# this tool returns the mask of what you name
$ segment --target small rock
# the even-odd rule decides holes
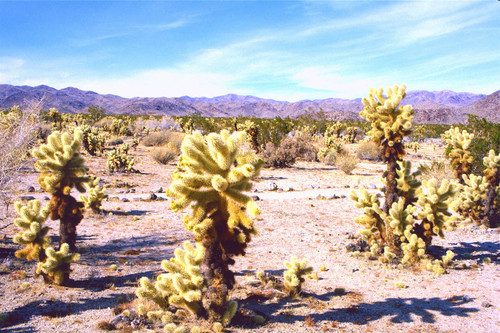
[[[35,200],[35,197],[31,196],[20,196],[20,200],[27,200],[25,201]]]
[[[128,202],[131,201],[127,198],[122,198],[121,201],[124,202]]]
[[[44,195],[43,200],[49,200],[51,199],[47,196],[45,196]]]
[[[463,301],[466,302],[470,302],[472,300],[468,295],[464,295],[462,298]]]
[[[110,321],[110,324],[114,325],[118,325],[117,324],[122,322],[124,318],[124,316],[120,314],[121,315],[118,315]]]
[[[346,198],[346,195],[343,194],[338,197],[342,199]]]
[[[488,301],[483,301],[481,304],[482,307],[487,308],[492,307],[492,304]]]
[[[149,199],[154,201],[155,200],[158,198],[156,194],[155,193],[151,193],[149,197]]]
[[[375,184],[369,183],[371,184],[367,184],[365,188],[370,189],[377,189],[377,186]]]
[[[250,197],[255,201],[260,201],[260,197],[255,195],[255,196]]]
[[[163,187],[161,187],[155,192],[158,193],[163,193],[164,192]]]
[[[133,187],[131,190],[130,188],[130,193],[135,193],[136,191]]]
[[[35,188],[33,186],[29,186],[27,190],[27,192],[31,192],[29,193],[35,192]]]
[[[125,190],[123,193],[126,193],[127,194],[131,192],[130,189]]]
[[[270,191],[274,191],[278,190],[278,187],[276,183],[273,182],[268,185],[268,190]]]

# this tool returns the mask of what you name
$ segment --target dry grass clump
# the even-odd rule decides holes
[[[330,148],[322,148],[318,154],[318,158],[320,162],[324,163],[327,165],[331,166],[335,166],[336,165],[337,157],[339,154],[336,149]]]
[[[357,151],[357,157],[360,159],[364,160],[377,161],[381,161],[381,153],[380,155],[381,149],[372,141],[368,141],[370,142],[366,142],[360,143],[360,144]]]
[[[343,151],[343,152],[337,155],[335,164],[337,168],[338,168],[348,175],[352,174],[352,172],[356,167],[360,160],[357,157],[346,150]]]
[[[437,179],[439,185],[445,179],[450,179],[450,175],[454,175],[454,170],[450,164],[442,162],[433,161],[431,164],[421,164],[418,168],[422,173],[421,179],[426,181],[433,178]]]
[[[170,143],[163,147],[155,147],[150,153],[150,155],[156,162],[164,165],[172,161],[178,156],[180,152],[178,148],[177,148],[174,144]]]
[[[148,135],[142,140],[142,144],[147,147],[157,147],[162,146],[166,144],[170,141],[171,133],[171,132],[167,130],[168,131],[155,132]]]

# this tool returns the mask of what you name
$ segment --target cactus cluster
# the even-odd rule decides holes
[[[95,156],[99,153],[102,154],[104,150],[106,137],[104,134],[100,134],[98,128],[85,125],[81,126],[83,134],[82,142],[85,149],[90,155]]]
[[[434,179],[421,183],[418,179],[420,171],[411,172],[411,163],[402,159],[404,153],[403,138],[411,132],[412,126],[412,115],[411,106],[398,106],[405,95],[405,86],[400,88],[395,86],[393,90],[389,89],[387,98],[382,95],[382,88],[376,91],[372,90],[368,99],[362,99],[366,109],[360,115],[373,123],[370,133],[374,142],[382,148],[382,158],[387,164],[387,169],[382,180],[385,186],[385,202],[383,207],[375,194],[371,194],[362,188],[359,194],[353,191],[350,196],[355,202],[356,207],[364,210],[365,214],[355,220],[365,228],[360,230],[360,234],[370,245],[371,254],[378,256],[381,261],[390,263],[394,259],[400,260],[402,264],[409,265],[421,262],[427,262],[431,259],[426,254],[426,249],[431,243],[433,236],[445,237],[443,231],[453,226],[453,220],[449,211],[448,206],[452,198],[458,190],[457,184],[445,180],[440,184]]]
[[[457,179],[463,184],[463,175],[469,175],[473,160],[473,156],[469,150],[469,148],[474,138],[474,134],[469,133],[465,130],[461,131],[458,127],[453,127],[447,131],[442,135],[442,139],[448,146],[449,151],[448,155],[451,160],[451,163],[455,170]]]
[[[86,187],[88,195],[87,196],[83,195],[80,196],[80,200],[84,205],[84,209],[90,209],[95,212],[101,212],[101,207],[102,201],[109,196],[105,193],[105,186],[99,187],[100,178],[92,177],[89,182],[84,185]]]
[[[247,120],[243,123],[237,123],[236,128],[237,131],[245,131],[247,134],[248,141],[249,141],[252,149],[258,154],[260,150],[260,146],[258,140],[259,133],[259,129],[257,125],[253,121],[249,120]]]
[[[50,279],[54,284],[61,285],[66,283],[69,277],[70,271],[70,264],[76,261],[80,258],[78,253],[72,253],[68,244],[67,243],[63,243],[58,251],[51,247],[49,247],[45,250],[46,256],[45,261],[37,263],[36,274],[42,274]]]
[[[459,192],[452,204],[453,209],[465,218],[465,222],[471,222],[477,225],[483,225],[487,227],[495,227],[500,225],[500,154],[496,156],[494,151],[490,150],[488,154],[483,159],[483,163],[486,168],[483,176],[463,174]]]
[[[135,162],[134,158],[133,158],[128,155],[129,147],[127,143],[122,146],[114,149],[108,154],[107,164],[107,168],[112,172],[134,172],[135,170],[133,167]]]

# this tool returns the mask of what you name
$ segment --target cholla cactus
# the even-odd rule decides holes
[[[404,143],[404,147],[407,149],[411,149],[416,153],[417,153],[420,147],[420,146],[419,142],[414,141],[412,142],[408,142]]]
[[[69,280],[70,267],[70,263],[77,261],[79,258],[79,254],[70,252],[70,247],[67,243],[63,243],[61,246],[59,251],[57,251],[51,247],[47,248],[45,252],[47,256],[46,261],[37,263],[37,274],[43,274],[51,279],[54,283],[59,285],[64,284]]]
[[[454,127],[447,131],[442,135],[442,140],[447,143],[450,148],[449,157],[450,157],[452,166],[455,168],[456,175],[459,181],[463,184],[463,179],[462,175],[469,175],[471,166],[473,159],[473,157],[471,153],[468,149],[474,137],[474,134],[469,133],[464,129],[461,133],[458,127]]]
[[[187,240],[183,245],[185,250],[177,248],[174,253],[175,257],[170,259],[170,261],[164,260],[161,267],[168,273],[159,275],[154,284],[146,277],[141,278],[139,282],[140,286],[136,291],[136,295],[142,299],[150,299],[160,306],[163,310],[167,310],[169,305],[180,307],[187,309],[195,315],[201,308],[202,290],[204,283],[204,279],[201,270],[201,265],[205,254],[205,250],[199,243],[194,248]]]
[[[21,202],[15,202],[14,207],[20,217],[14,218],[14,224],[22,230],[18,234],[13,237],[13,242],[26,246],[24,249],[16,251],[15,256],[30,261],[34,260],[43,261],[45,260],[45,249],[50,245],[50,238],[46,237],[49,230],[49,227],[43,225],[47,218],[49,213],[48,206],[42,209],[40,201],[36,200],[30,200],[25,207]]]
[[[259,129],[257,125],[252,121],[250,120],[246,120],[243,124],[237,123],[236,127],[237,131],[245,131],[247,134],[248,141],[249,141],[252,149],[258,154],[260,150],[260,146],[258,141]]]
[[[129,145],[125,144],[122,147],[116,148],[111,151],[108,155],[107,164],[108,169],[112,172],[133,172],[136,170],[133,168],[135,161],[132,157],[128,156]]]
[[[89,182],[85,184],[85,186],[88,192],[88,196],[82,195],[80,197],[80,201],[83,202],[85,209],[90,209],[95,212],[101,212],[101,205],[103,200],[109,196],[105,192],[105,186],[101,187],[99,186],[100,178],[94,177]]]
[[[473,174],[467,175],[462,175],[463,182],[460,186],[460,191],[458,195],[452,203],[452,208],[461,215],[465,217],[467,222],[472,222],[479,225],[484,214],[484,210],[483,201],[486,197],[487,188],[487,184],[483,176],[477,176]]]
[[[350,127],[347,127],[345,135],[343,138],[346,142],[353,143],[357,142],[356,141],[356,138],[358,134],[358,128],[352,126],[348,126]]]
[[[360,116],[371,122],[371,129],[368,133],[377,146],[382,147],[381,154],[382,158],[387,164],[387,170],[384,175],[386,187],[383,211],[388,214],[393,203],[398,201],[397,176],[398,162],[401,161],[405,153],[403,143],[403,138],[411,133],[412,129],[412,121],[414,112],[410,105],[402,106],[399,105],[406,95],[406,85],[399,87],[396,84],[393,89],[389,88],[387,92],[387,97],[383,96],[383,88],[377,90],[371,89],[368,98],[363,98],[364,110],[360,112]],[[386,224],[385,236],[387,245],[389,246],[392,252],[399,251],[398,241],[394,237],[390,224]]]
[[[60,247],[62,251],[63,244],[67,244],[69,251],[76,252],[76,227],[81,221],[83,217],[82,209],[84,205],[69,194],[74,186],[79,192],[85,192],[84,184],[90,179],[86,176],[87,169],[84,165],[84,161],[79,152],[83,134],[80,129],[76,129],[72,139],[68,133],[62,134],[56,131],[48,137],[48,143],[42,146],[38,149],[34,149],[32,153],[37,159],[35,165],[35,169],[41,172],[38,181],[42,189],[53,195],[49,204],[50,216],[52,220],[60,219],[60,233],[59,237]],[[63,266],[64,274],[55,276],[53,280],[56,284],[66,284],[69,279],[69,265],[71,261],[67,261]],[[61,281],[60,277],[66,279]]]
[[[289,296],[294,297],[300,294],[302,289],[302,284],[305,280],[303,276],[312,272],[313,268],[307,266],[307,260],[298,261],[294,256],[290,262],[285,261],[284,264],[287,269],[283,274],[284,282],[284,287]]]
[[[176,211],[186,208],[192,203],[193,214],[185,216],[184,221],[186,228],[194,233],[196,241],[202,243],[206,250],[204,262],[207,289],[204,296],[208,317],[211,321],[220,322],[226,309],[228,291],[234,286],[234,275],[227,266],[234,262],[231,257],[244,254],[248,242],[256,231],[247,212],[254,216],[260,214],[253,200],[242,192],[251,190],[251,179],[257,176],[264,162],[251,153],[241,153],[240,146],[245,142],[245,132],[230,133],[224,129],[220,134],[212,133],[204,137],[198,132],[186,136],[181,147],[182,153],[179,164],[173,175],[174,182],[168,190],[167,195],[173,198],[171,208]]]
[[[340,135],[342,131],[346,128],[346,125],[338,121],[336,121],[327,127],[325,133],[325,137],[329,137],[334,136],[338,138],[340,138]]]
[[[85,149],[91,156],[96,156],[98,151],[101,155],[103,153],[105,145],[105,139],[106,139],[105,135],[99,133],[99,128],[93,127],[87,125],[83,125],[81,128],[83,133],[83,137],[82,142]]]

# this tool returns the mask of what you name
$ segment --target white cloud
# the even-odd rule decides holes
[[[14,81],[20,78],[23,74],[23,67],[26,61],[20,58],[4,57],[0,57],[0,83],[9,82]]]

